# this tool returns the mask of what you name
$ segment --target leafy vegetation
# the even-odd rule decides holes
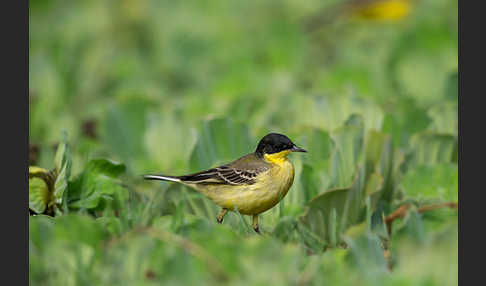
[[[35,1],[30,4],[30,58],[29,277],[31,285],[227,285],[457,285],[458,134],[457,129],[457,1],[389,1],[371,5],[348,5],[341,1],[213,1],[202,4],[196,1]],[[216,223],[217,206],[189,188],[166,182],[143,181],[141,175],[155,172],[178,175],[214,166],[254,151],[258,140],[268,132],[284,133],[310,153],[290,156],[297,173],[290,192],[277,206],[260,216],[261,237],[253,232],[250,218],[230,212],[221,225]]]

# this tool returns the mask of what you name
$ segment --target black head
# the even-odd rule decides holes
[[[305,149],[298,147],[286,136],[281,134],[275,133],[269,133],[261,139],[259,143],[255,152],[258,156],[263,157],[264,154],[269,154],[278,153],[282,151],[288,150],[294,152],[307,152]]]

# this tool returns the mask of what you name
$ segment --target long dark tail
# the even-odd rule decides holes
[[[178,177],[172,176],[157,175],[153,175],[147,174],[149,175],[144,175],[143,178],[147,180],[159,180],[166,181],[177,182],[181,182],[181,181]]]

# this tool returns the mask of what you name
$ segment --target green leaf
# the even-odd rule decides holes
[[[46,183],[43,179],[37,177],[29,178],[29,208],[39,214],[43,213],[46,209],[50,201],[50,193],[48,187]]]
[[[250,134],[247,126],[241,123],[234,122],[229,119],[220,118],[208,120],[203,122],[199,133],[199,137],[190,157],[190,166],[191,170],[196,171],[206,169],[212,167],[216,164],[220,164],[225,163],[252,152],[256,149],[256,144]]]
[[[294,232],[297,227],[297,222],[295,218],[291,216],[285,216],[280,219],[272,232],[272,235],[279,239],[283,242],[287,242],[291,240],[293,237]]]
[[[61,141],[58,146],[57,149],[55,157],[55,166],[56,170],[60,170],[64,164],[63,164],[66,160],[66,146],[67,148],[66,139],[66,133],[64,133],[63,132]]]
[[[318,172],[308,165],[304,164],[302,168],[301,177],[300,176],[303,189],[304,201],[307,202],[320,193],[320,192],[325,190],[319,177]]]
[[[363,147],[363,128],[351,125],[338,128],[331,133],[332,150],[330,171],[331,175],[331,187],[339,188],[340,187],[345,187],[350,186],[357,169]]]
[[[381,198],[390,203],[394,195],[395,186],[398,182],[400,173],[399,169],[402,163],[401,153],[394,150],[392,139],[390,135],[373,130],[367,133],[366,152],[366,163],[367,179],[369,187],[367,187],[367,194],[371,195],[374,191],[381,190],[381,194],[375,194]],[[375,205],[376,201],[372,203]]]
[[[364,131],[362,121],[360,116],[354,115],[347,120],[347,125],[334,130],[331,135],[332,148],[331,161],[331,184],[334,188],[323,193],[312,199],[309,203],[306,212],[299,218],[309,230],[322,239],[324,245],[333,247],[342,242],[342,233],[351,225],[358,222],[358,218],[362,210],[364,205],[363,201],[366,195],[366,166],[358,168],[362,157]],[[380,180],[376,179],[370,188],[376,189],[380,184]],[[307,172],[311,171],[307,168]]]
[[[385,116],[383,123],[382,131],[387,134],[391,134],[392,136],[394,146],[404,146],[408,145],[409,139],[413,134],[424,131],[430,124],[431,120],[426,111],[426,110],[418,106],[416,102],[411,98],[405,97],[400,97],[399,99],[395,99],[394,105],[390,108]]]
[[[370,229],[374,234],[378,235],[378,237],[386,239],[389,239],[389,237],[386,225],[384,221],[384,216],[385,210],[383,206],[384,205],[381,205],[371,214],[369,223]]]
[[[279,119],[275,123],[279,126],[290,117],[303,122],[304,126],[312,126],[332,132],[336,129],[344,125],[356,125],[352,122],[356,120],[357,125],[359,125],[363,124],[366,129],[381,129],[383,118],[383,110],[374,102],[366,98],[358,97],[351,93],[351,95],[347,94],[336,96],[290,96],[282,102],[283,108],[277,108],[275,112],[279,114]],[[305,112],[298,112],[298,110],[305,110]]]
[[[350,227],[348,229],[345,233],[345,236],[351,239],[357,239],[357,238],[362,236],[366,233],[367,229],[367,225],[366,222],[362,222],[362,223],[357,224]]]
[[[121,233],[121,229],[122,229],[120,220],[115,217],[108,217],[105,216],[95,219],[110,233],[114,235],[118,235]]]
[[[71,155],[71,151],[67,143],[67,134],[64,132],[62,135],[62,140],[59,145],[56,154],[55,158],[56,172],[56,179],[54,183],[54,188],[53,195],[54,201],[52,202],[60,206],[62,203],[63,197],[68,185],[68,180],[70,176],[72,162]]]
[[[301,134],[294,143],[306,149],[313,156],[302,156],[304,163],[309,165],[313,168],[320,171],[324,171],[326,174],[329,167],[329,162],[331,155],[332,148],[331,143],[331,139],[328,132],[315,128],[310,128],[302,130]]]
[[[424,132],[414,135],[411,139],[410,143],[412,152],[412,157],[410,158],[409,167],[421,165],[434,165],[434,164],[451,162],[453,159],[455,145],[457,145],[457,138],[451,135],[443,134],[439,134],[431,132]]]
[[[125,167],[123,164],[105,159],[94,159],[87,163],[83,171],[76,179],[71,182],[70,187],[71,190],[69,194],[70,207],[75,208],[92,209],[97,207],[103,197],[112,198],[118,198],[123,200],[127,198],[127,191],[116,178],[125,171]]]
[[[372,130],[367,133],[366,147],[365,149],[366,159],[367,173],[372,173],[375,169],[380,168],[381,173],[385,173],[390,167],[390,163],[392,156],[391,136],[378,131]]]
[[[56,180],[54,184],[54,202],[57,204],[61,204],[64,193],[67,188],[68,184],[68,174],[67,176],[68,170],[68,166],[64,165],[57,175]]]
[[[432,117],[432,123],[429,129],[434,132],[441,134],[448,134],[452,135],[457,136],[458,130],[458,106],[457,101],[444,101],[433,106],[428,110],[428,114],[431,119]]]
[[[364,184],[365,172],[364,168],[360,168],[356,175],[354,182],[350,186],[343,188],[338,188],[329,190],[324,193],[319,195],[310,201],[304,214],[299,217],[299,221],[315,235],[322,239],[323,245],[327,245],[331,247],[335,247],[342,242],[342,234],[346,231],[348,227],[359,222],[360,215],[363,210],[365,194],[365,188]]]
[[[381,190],[383,186],[383,178],[380,174],[376,173],[372,173],[374,174],[371,174],[366,183],[366,187],[365,194],[368,196],[370,196]]]
[[[418,167],[408,171],[405,175],[401,184],[403,189],[407,195],[419,200],[439,199],[445,201],[458,201],[458,168],[456,164],[450,163],[442,163],[431,166],[429,165],[418,166]]]
[[[110,177],[115,178],[125,172],[126,168],[126,166],[122,163],[108,159],[92,159],[86,164],[85,169],[86,172],[94,173],[103,174]]]
[[[416,209],[411,209],[407,214],[403,221],[394,228],[396,232],[394,236],[398,237],[396,238],[406,237],[410,238],[413,242],[422,243],[425,241],[425,231],[424,227],[423,214],[419,214]]]
[[[302,159],[303,161],[302,170],[300,176],[300,181],[302,184],[303,190],[304,202],[307,202],[321,192],[326,190],[330,184],[329,171],[331,152],[331,138],[327,132],[314,128],[311,128],[303,130],[303,135],[298,137],[296,144],[306,149],[311,155],[300,156],[298,159]]]
[[[378,236],[370,232],[366,232],[362,235],[358,236],[353,239],[347,236],[346,243],[349,247],[349,254],[352,259],[351,261],[360,269],[373,269],[373,266],[378,267],[384,270],[386,266],[386,261],[383,255],[383,250],[381,246],[381,240]]]

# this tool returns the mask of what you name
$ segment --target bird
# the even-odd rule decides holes
[[[198,191],[222,208],[215,220],[221,224],[225,215],[230,211],[236,211],[244,215],[252,216],[253,221],[252,226],[256,233],[261,234],[258,222],[258,215],[270,209],[280,202],[288,192],[294,181],[294,167],[292,163],[287,157],[291,152],[307,152],[306,150],[296,145],[285,135],[277,133],[269,133],[260,140],[255,151],[226,164],[191,174],[178,176],[172,176],[152,174],[142,175],[145,180],[159,180],[180,183]]]

